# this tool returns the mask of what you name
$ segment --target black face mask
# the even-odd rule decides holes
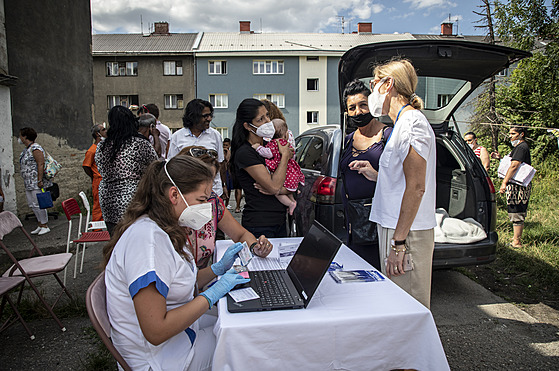
[[[353,116],[349,116],[349,118],[353,123],[355,126],[359,127],[363,127],[370,123],[373,118],[372,114],[369,112],[365,113],[364,113]]]

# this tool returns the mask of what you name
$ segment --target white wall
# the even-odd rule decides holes
[[[306,56],[300,56],[299,62],[299,134],[311,128],[327,124],[327,57],[319,57],[319,61],[307,61]],[[318,125],[307,125],[307,111],[318,111]],[[319,86],[318,91],[307,91],[307,78],[319,78]]]

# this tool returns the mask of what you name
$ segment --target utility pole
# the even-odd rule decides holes
[[[496,81],[495,77],[491,76],[488,89],[489,105],[489,111],[487,116],[488,120],[491,124],[490,126],[491,140],[493,150],[498,150],[498,139],[500,119],[499,118],[496,111],[496,92],[495,94]],[[491,5],[489,0],[481,0],[482,5],[477,6],[483,10],[480,12],[473,12],[483,18],[476,22],[483,24],[479,26],[474,26],[477,28],[483,28],[487,30],[487,39],[491,45],[495,45],[495,37],[491,11]]]

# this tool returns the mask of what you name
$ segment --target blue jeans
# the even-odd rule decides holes
[[[279,238],[288,237],[286,221],[283,224],[274,226],[248,226],[242,225],[257,238],[263,235],[269,238]]]

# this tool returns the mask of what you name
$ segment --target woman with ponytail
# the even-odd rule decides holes
[[[107,308],[112,330],[111,337],[115,346],[132,369],[210,370],[215,346],[213,331],[214,316],[204,314],[237,284],[249,282],[230,269],[243,245],[239,243],[230,246],[221,260],[204,269],[198,270],[195,263],[193,249],[186,236],[184,228],[198,229],[212,219],[212,206],[207,201],[211,194],[214,171],[195,157],[177,156],[166,162],[154,161],[147,169],[138,186],[137,190],[122,219],[115,228],[113,237],[103,250],[105,273]],[[197,287],[203,287],[218,276],[222,276],[216,283],[199,295]]]
[[[436,143],[434,133],[429,123],[421,111],[424,102],[415,93],[418,79],[414,67],[408,59],[398,59],[375,67],[371,88],[373,92],[369,97],[369,109],[373,116],[388,115],[394,124],[394,128],[380,157],[377,183],[369,220],[377,223],[379,238],[379,252],[383,273],[387,274],[393,281],[427,307],[430,308],[430,297],[432,262],[434,244],[436,172]],[[376,177],[375,171],[362,160],[350,165],[371,177]]]

